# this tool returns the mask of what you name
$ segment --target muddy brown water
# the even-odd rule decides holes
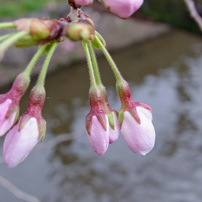
[[[53,147],[32,152],[24,162],[14,169],[8,169],[4,163],[0,163],[0,175],[6,178],[23,191],[35,196],[42,202],[144,202],[200,202],[202,198],[202,80],[202,38],[186,33],[178,31],[174,31],[168,34],[112,54],[123,75],[130,83],[133,98],[138,101],[145,102],[153,108],[153,122],[155,126],[157,137],[155,147],[152,152],[145,156],[140,156],[132,153],[127,146],[121,135],[119,140],[110,146],[107,152],[103,157],[99,157],[94,153],[89,144],[85,132],[85,115],[90,111],[87,92],[89,87],[88,73],[85,62],[74,65],[69,68],[48,77],[46,82],[47,96],[43,114],[47,121],[47,132],[45,140],[39,146],[60,135],[72,132],[76,135],[75,139],[61,143]],[[110,104],[112,108],[119,109],[120,103],[114,86],[115,80],[107,63],[103,57],[98,57],[103,81],[107,87]],[[22,201],[0,185],[0,202],[18,202]],[[22,103],[22,110],[26,109],[26,98]],[[4,139],[1,138],[1,146]]]

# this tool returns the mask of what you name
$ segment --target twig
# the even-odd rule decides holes
[[[37,152],[45,149],[51,148],[57,145],[58,144],[63,142],[72,140],[78,137],[78,136],[73,133],[66,133],[64,134],[56,136],[58,137],[53,138],[47,142],[42,144],[40,144],[34,149],[35,153],[37,150]]]
[[[194,4],[193,0],[184,0],[185,3],[188,9],[191,16],[195,21],[202,32],[202,19],[200,15],[199,16],[197,9],[196,11],[195,2]]]
[[[24,200],[22,201],[31,202],[40,202],[39,199],[34,196],[28,194],[24,192],[19,189],[14,185],[6,179],[0,175],[0,185],[2,185],[4,187],[15,196],[18,198]]]
[[[23,200],[27,202],[40,202],[39,199],[24,192],[19,189],[14,185],[6,179],[4,178],[0,175],[0,185],[4,187],[15,196],[18,198]],[[46,149],[51,148],[62,142],[68,141],[77,138],[77,137],[78,136],[73,133],[67,133],[58,136],[54,138],[53,138],[47,142],[40,145],[40,143],[34,150],[34,152],[37,152]],[[0,160],[0,165],[3,161],[3,158],[1,155]]]

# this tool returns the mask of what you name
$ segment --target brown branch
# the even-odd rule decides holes
[[[191,16],[197,24],[201,31],[202,31],[202,19],[200,15],[199,15],[197,10],[196,9],[195,4],[193,0],[184,0],[185,3],[188,9]]]

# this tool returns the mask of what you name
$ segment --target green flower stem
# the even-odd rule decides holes
[[[97,86],[95,78],[94,73],[93,67],[90,54],[87,42],[83,41],[82,40],[82,44],[84,51],[85,51],[88,64],[89,72],[90,77],[91,87],[96,88]]]
[[[11,33],[1,36],[0,37],[0,42],[5,40],[15,34],[16,33]]]
[[[99,70],[97,62],[95,53],[91,42],[88,43],[89,47],[91,56],[94,70],[95,76],[96,81],[97,85],[101,87],[102,85],[101,78],[99,72]]]
[[[98,36],[94,36],[96,37],[97,44],[98,43],[101,50],[105,56],[109,63],[112,68],[113,71],[116,77],[118,83],[119,82],[125,81],[122,76],[117,67],[115,63],[107,50],[104,46],[102,42],[100,40]]]
[[[45,45],[41,46],[40,46],[38,50],[30,62],[26,68],[23,73],[24,73],[25,76],[30,77],[30,74],[34,66],[39,58],[43,53],[45,50],[47,46]]]
[[[40,89],[44,89],[45,79],[47,72],[48,67],[53,54],[58,45],[58,42],[52,42],[50,45],[50,47],[45,60],[39,76],[36,84],[36,88],[40,90]],[[46,47],[47,49],[47,46]]]
[[[0,45],[0,59],[6,49],[17,41],[21,38],[27,35],[28,33],[29,32],[21,31],[22,32],[18,32],[2,42]]]
[[[17,27],[13,24],[15,23],[10,22],[6,22],[4,23],[0,23],[0,29],[10,28],[14,28]]]

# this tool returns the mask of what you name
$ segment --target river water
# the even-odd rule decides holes
[[[46,82],[47,96],[43,114],[47,121],[47,133],[44,141],[38,144],[38,149],[32,152],[24,162],[14,169],[8,169],[4,163],[0,163],[0,174],[23,191],[37,197],[42,202],[148,202],[200,202],[202,197],[201,189],[202,185],[202,78],[202,38],[179,31],[173,31],[168,34],[160,37],[128,48],[112,54],[123,75],[130,84],[132,95],[135,100],[146,103],[153,108],[153,122],[155,126],[157,136],[155,148],[147,156],[140,156],[131,152],[120,135],[119,140],[110,146],[107,152],[103,157],[99,157],[94,153],[89,144],[85,132],[85,116],[90,111],[88,96],[89,83],[86,62],[79,63],[48,77]],[[110,104],[112,108],[119,109],[120,103],[115,88],[115,80],[107,63],[103,57],[98,57],[103,82],[107,87]],[[0,202],[18,202],[22,201],[0,185]],[[54,138],[60,137],[65,134],[74,139],[49,147],[42,146]],[[26,105],[26,98],[22,103],[24,110]]]

